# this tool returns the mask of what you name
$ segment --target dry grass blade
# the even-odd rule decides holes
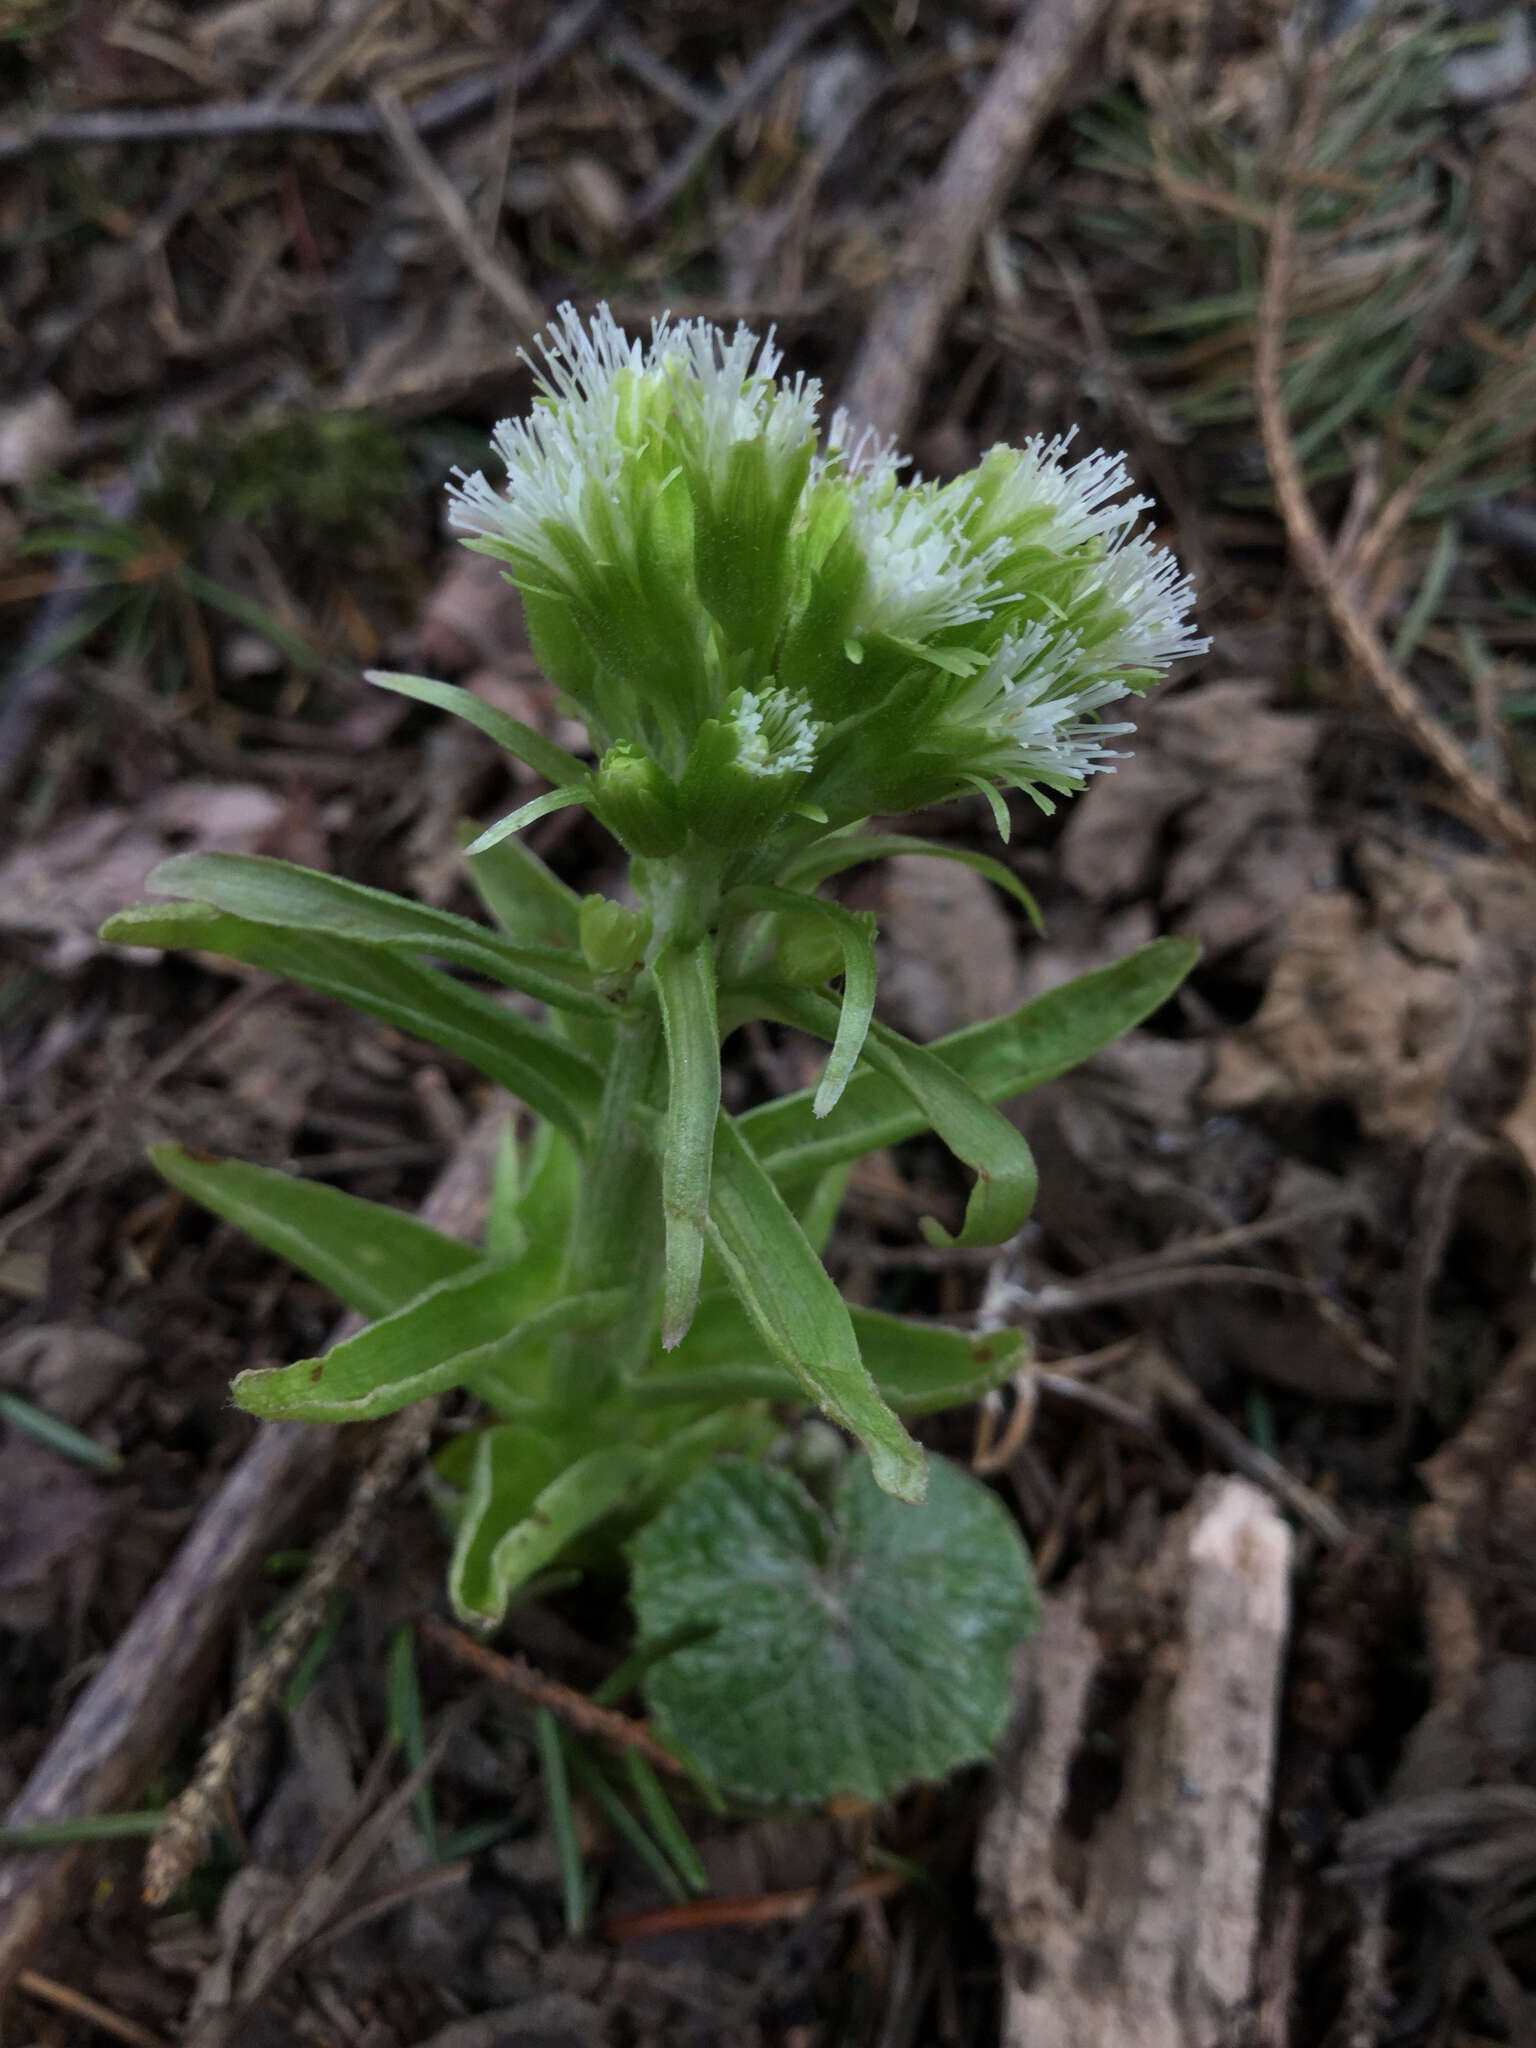
[[[1304,83],[1286,180],[1274,211],[1264,276],[1255,359],[1255,388],[1265,452],[1291,551],[1308,582],[1322,595],[1340,638],[1374,685],[1395,722],[1455,787],[1473,822],[1489,836],[1526,857],[1536,852],[1536,821],[1507,800],[1472,766],[1456,743],[1422,707],[1408,678],[1396,667],[1368,619],[1350,573],[1327,542],[1310,502],[1286,416],[1281,384],[1286,317],[1296,253],[1295,204],[1298,174],[1316,137],[1328,85],[1327,65],[1314,59]]]

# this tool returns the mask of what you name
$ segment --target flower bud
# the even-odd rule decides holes
[[[594,972],[603,975],[633,972],[642,964],[653,923],[648,913],[594,893],[583,898],[578,911],[578,930],[583,957]]]
[[[688,829],[679,809],[678,791],[658,765],[637,747],[623,742],[607,751],[594,778],[595,809],[602,820],[632,854],[655,859],[680,851],[686,839]]]
[[[738,691],[728,700],[725,717],[704,722],[677,788],[682,809],[692,830],[707,844],[725,848],[747,848],[763,841],[784,819],[815,763],[816,743],[822,728],[789,692],[771,689],[764,692]]]

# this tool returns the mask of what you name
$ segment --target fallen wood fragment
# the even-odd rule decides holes
[[[999,1790],[978,1851],[978,1877],[1005,1961],[1004,2048],[1232,2048],[1253,2008],[1264,1840],[1270,1803],[1277,1705],[1289,1618],[1290,1534],[1271,1501],[1242,1479],[1205,1481],[1188,1510],[1169,1526],[1145,1590],[1135,1661],[1143,1676],[1127,1718],[1113,1732],[1094,1725],[1097,1679],[1125,1675],[1106,1630],[1092,1624],[1092,1594],[1083,1574],[1047,1604],[1045,1623],[1020,1657],[1017,1712],[999,1763]],[[1112,1732],[1123,1767],[1102,1811],[1085,1813],[1078,1766]]]
[[[1053,113],[1077,63],[1108,12],[1108,0],[1022,0],[1015,29],[993,75],[964,128],[951,144],[937,177],[916,208],[898,272],[888,286],[868,326],[842,392],[842,401],[856,423],[899,437],[909,431],[944,323],[962,296],[976,245]]]
[[[4,1821],[11,1828],[129,1808],[167,1755],[203,1696],[242,1594],[287,1525],[333,1472],[344,1433],[336,1428],[293,1424],[264,1427],[223,1483],[56,1736]],[[0,1999],[11,1988],[51,1929],[74,1908],[92,1869],[98,1845],[82,1843],[0,1861]],[[423,1206],[423,1218],[452,1235],[473,1236],[483,1211],[495,1147],[505,1115],[504,1101],[482,1114]]]

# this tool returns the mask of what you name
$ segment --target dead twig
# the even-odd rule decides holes
[[[222,1817],[224,1793],[236,1764],[263,1716],[271,1708],[322,1622],[333,1593],[357,1559],[376,1516],[426,1448],[439,1403],[430,1400],[407,1409],[391,1422],[373,1459],[358,1480],[344,1516],[316,1550],[281,1623],[243,1683],[237,1699],[207,1743],[195,1777],[173,1803],[146,1854],[142,1890],[146,1904],[162,1906],[199,1864]]]
[[[1273,216],[1260,305],[1254,370],[1256,399],[1266,456],[1291,552],[1307,581],[1319,592],[1348,651],[1370,679],[1396,723],[1456,789],[1473,822],[1490,837],[1527,856],[1536,851],[1536,821],[1507,800],[1472,766],[1456,743],[1422,707],[1408,679],[1393,662],[1366,616],[1352,573],[1327,542],[1309,500],[1287,420],[1281,382],[1286,320],[1296,254],[1295,196],[1298,176],[1315,140],[1325,98],[1327,69],[1315,61],[1306,81],[1294,131],[1289,170]]]
[[[384,132],[401,163],[459,251],[465,265],[484,290],[503,309],[528,341],[544,323],[545,311],[504,257],[498,255],[477,228],[465,199],[436,162],[398,95],[379,87],[370,95]]]
[[[829,1916],[895,1897],[909,1881],[899,1872],[881,1871],[861,1875],[833,1892],[809,1888],[742,1896],[695,1900],[615,1918],[600,1928],[604,1939],[617,1942],[708,1928],[759,1925],[801,1920],[819,1909]]]
[[[735,84],[711,106],[687,143],[648,181],[631,208],[630,221],[636,228],[654,223],[682,192],[722,136],[755,100],[767,92],[805,44],[849,9],[852,0],[820,0],[817,4],[783,18],[769,41],[741,73]]]
[[[520,1655],[505,1656],[490,1649],[430,1615],[421,1617],[417,1625],[423,1639],[444,1654],[492,1682],[549,1711],[582,1734],[593,1736],[636,1751],[656,1768],[673,1775],[686,1776],[685,1768],[639,1723],[611,1709],[600,1706],[580,1692],[542,1674]]]
[[[0,125],[0,162],[14,161],[44,147],[76,147],[194,139],[232,139],[288,133],[364,136],[385,132],[377,106],[352,102],[320,105],[270,99],[140,109],[92,109],[53,115],[30,126]],[[456,81],[424,97],[410,109],[410,121],[418,136],[441,132],[490,104],[506,89],[525,90],[584,37],[606,9],[607,0],[578,0],[556,16],[538,45],[529,54]]]
[[[129,1807],[166,1756],[202,1694],[242,1593],[288,1523],[333,1469],[341,1432],[335,1428],[294,1424],[265,1427],[204,1509],[174,1558],[76,1704],[4,1820],[13,1828]],[[93,1844],[77,1844],[0,1860],[0,1997],[9,1989],[54,1924],[66,1914],[92,1868]],[[479,1226],[506,1107],[502,1101],[484,1112],[423,1206],[424,1218],[449,1234],[472,1237]],[[337,1335],[357,1325],[347,1318]]]
[[[162,2037],[74,1988],[30,1970],[23,1970],[17,1980],[17,1988],[37,2001],[82,2020],[134,2048],[168,2048]]]
[[[1349,1533],[1347,1524],[1332,1506],[1273,1457],[1256,1446],[1206,1402],[1196,1386],[1157,1347],[1149,1347],[1144,1355],[1156,1392],[1197,1430],[1211,1449],[1233,1467],[1274,1496],[1323,1542],[1331,1547],[1342,1543]]]
[[[962,295],[977,243],[1053,111],[1078,61],[1108,12],[1108,0],[1042,0],[1019,9],[1018,23],[987,86],[964,128],[951,144],[938,175],[916,210],[898,269],[872,317],[842,391],[842,401],[853,418],[885,435],[902,436],[910,427],[945,322]]]

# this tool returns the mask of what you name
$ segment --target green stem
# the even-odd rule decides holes
[[[654,999],[618,1025],[598,1109],[588,1140],[562,1286],[567,1295],[622,1287],[628,1296],[625,1311],[598,1329],[575,1329],[558,1345],[553,1382],[563,1406],[591,1410],[643,1357],[662,1269],[663,1253],[658,1178],[652,1149],[635,1114],[651,1102],[661,1038],[660,1016]]]

